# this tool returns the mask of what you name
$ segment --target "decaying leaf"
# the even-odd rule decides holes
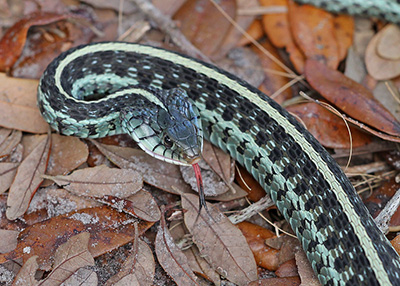
[[[176,188],[183,192],[191,192],[191,189],[183,180],[179,170],[179,166],[170,164],[159,160],[147,155],[144,151],[136,149],[102,144],[92,140],[91,141],[109,160],[122,169],[133,169],[142,174],[144,181],[149,184],[169,192],[177,194]]]
[[[9,162],[11,163],[3,162],[5,163],[0,163],[0,194],[4,192],[9,189],[14,178],[17,170],[17,168],[19,165],[19,163],[15,163]]]
[[[310,5],[299,5],[289,0],[289,19],[291,31],[295,41],[306,57],[308,59],[313,59],[324,63],[331,68],[336,69],[339,63],[339,50],[335,35],[333,15],[323,10]]]
[[[77,195],[83,195],[95,197],[101,197],[107,195],[112,195],[121,198],[127,197],[139,191],[143,186],[143,182],[140,174],[133,170],[126,169],[110,168],[104,165],[100,165],[92,168],[87,168],[74,171],[71,175],[63,176],[42,176],[48,179],[53,180],[54,182]]]
[[[230,281],[239,285],[244,285],[249,282],[257,279],[257,266],[252,252],[245,238],[238,228],[231,223],[226,217],[210,204],[207,204],[211,217],[203,210],[198,217],[198,200],[197,196],[190,194],[182,194],[182,205],[186,212],[184,216],[185,223],[189,231],[193,236],[193,240],[199,249],[200,253],[211,265],[215,270]]]
[[[148,192],[144,190],[141,190],[136,193],[124,199],[113,196],[106,196],[101,198],[100,201],[116,209],[137,217],[143,220],[151,222],[156,222],[160,219],[161,215],[160,211],[157,204],[152,195]]]
[[[307,80],[315,90],[317,90],[321,95],[350,116],[382,131],[391,135],[400,136],[400,124],[387,109],[382,106],[373,96],[371,92],[360,84],[348,78],[340,72],[329,68],[325,65],[315,60],[307,60],[305,68],[305,75]]]
[[[306,103],[290,106],[286,109],[292,113],[297,115],[310,133],[324,146],[330,148],[346,148],[363,146],[371,142],[371,137],[367,134],[349,125],[352,140],[350,141],[349,131],[343,119],[315,102],[309,102],[311,103]]]
[[[3,135],[0,142],[0,158],[7,156],[9,156],[13,149],[20,143],[22,136],[22,132],[17,130],[13,130],[2,128],[1,131],[2,129],[1,135]]]
[[[55,252],[53,269],[45,279],[41,281],[35,281],[34,276],[38,268],[37,260],[38,256],[34,255],[27,260],[18,274],[14,282],[14,285],[27,285],[25,281],[30,281],[28,285],[46,285],[44,286],[60,285],[72,276],[82,267],[94,265],[94,260],[88,249],[88,246],[90,234],[85,232],[71,237],[67,242],[59,246]]]
[[[114,285],[117,286],[127,286],[131,285],[148,286],[153,285],[153,282],[155,270],[155,263],[154,259],[153,254],[150,248],[145,242],[138,238],[134,238],[138,241],[133,244],[138,246],[137,248],[132,250],[132,252],[127,258],[121,268],[119,272],[108,280],[105,285],[110,286]]]
[[[132,240],[134,231],[133,224],[137,219],[106,206],[101,207],[95,207],[72,212],[45,220],[25,228],[19,235],[17,248],[13,251],[6,254],[0,254],[0,264],[8,260],[12,260],[23,257],[24,262],[33,255],[38,255],[39,268],[45,270],[51,270],[51,263],[55,250],[59,245],[78,233],[85,232],[89,232],[91,235],[89,246],[90,253],[95,257],[112,250]],[[143,234],[153,223],[140,221],[138,225],[139,229],[139,235]]]
[[[86,162],[89,154],[87,145],[78,138],[71,136],[64,136],[54,133],[52,136],[52,144],[51,153],[47,170],[46,169],[46,174],[51,175],[63,175],[75,169],[81,165]]]
[[[19,232],[14,230],[0,229],[0,253],[6,253],[11,251],[15,249],[17,245],[17,239]]]
[[[41,116],[36,104],[36,97],[38,81],[18,78],[11,78],[0,72],[0,82],[2,83],[0,86],[0,125],[4,127],[34,133],[45,133],[49,128],[47,123]],[[7,49],[11,49],[8,46]]]
[[[31,199],[34,194],[43,180],[41,176],[45,172],[49,156],[51,144],[51,135],[43,136],[42,140],[33,150],[21,163],[18,168],[15,178],[10,188],[7,203],[7,207],[6,215],[9,220],[13,220],[24,214],[28,207]]]
[[[388,25],[373,37],[370,41],[367,47],[365,55],[365,62],[368,72],[371,76],[377,80],[385,80],[390,79],[396,77],[400,74],[400,53],[396,45],[392,46],[387,46],[389,39],[396,41],[400,36],[400,32],[398,28],[393,28],[392,25]]]
[[[162,216],[158,230],[155,242],[155,248],[158,260],[163,268],[174,281],[179,285],[198,285],[197,278],[192,271],[185,255],[177,246],[174,242],[172,237],[166,225],[164,217]]]
[[[0,71],[4,71],[10,68],[15,62],[18,58],[24,47],[26,39],[27,34],[30,27],[36,25],[43,25],[64,19],[68,18],[68,15],[60,15],[52,13],[37,13],[39,14],[30,15],[21,20],[16,23],[5,33],[0,42]]]

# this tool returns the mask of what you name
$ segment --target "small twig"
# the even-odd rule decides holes
[[[396,211],[400,204],[400,189],[398,189],[394,196],[391,198],[384,208],[380,213],[375,219],[375,222],[382,232],[386,234],[389,230],[389,222],[391,218]]]
[[[262,211],[274,205],[274,204],[271,198],[267,195],[260,199],[260,200],[244,209],[241,210],[237,213],[228,217],[233,224],[237,224],[238,223],[246,220],[257,214]]]
[[[189,42],[187,39],[176,26],[174,22],[170,18],[166,16],[149,2],[145,0],[130,0],[136,4],[138,8],[152,20],[157,26],[161,30],[170,37],[173,42],[178,46],[188,55],[192,57],[200,59],[207,62],[211,62],[211,60]]]

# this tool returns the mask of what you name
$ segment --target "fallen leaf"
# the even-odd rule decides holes
[[[70,136],[64,136],[54,133],[52,135],[52,145],[50,157],[48,167],[46,171],[46,175],[63,175],[72,171],[81,165],[86,162],[89,153],[87,145],[80,140],[79,138]]]
[[[249,222],[242,222],[236,225],[242,232],[246,239],[249,246],[252,251],[257,264],[259,266],[272,271],[277,270],[279,265],[278,256],[277,257],[278,250],[269,247],[265,245],[265,239],[275,237],[275,233],[269,230],[257,225],[253,224]]]
[[[300,250],[295,253],[296,262],[298,270],[301,280],[304,285],[313,286],[319,286],[321,285],[309,262],[306,255],[303,250]]]
[[[0,229],[0,238],[1,236],[0,245],[0,253],[6,253],[11,251],[15,249],[17,245],[17,238],[19,234],[19,231],[3,229]]]
[[[139,218],[146,221],[151,222],[156,222],[160,219],[161,215],[160,211],[157,204],[152,195],[148,192],[144,190],[139,190],[138,192],[132,195],[125,199],[119,198],[112,196],[108,196],[102,197],[99,201],[108,205],[118,210]]]
[[[247,286],[297,286],[301,285],[301,282],[299,277],[287,277],[285,278],[268,278],[262,279],[248,283]],[[303,284],[307,286],[309,285],[305,284]]]
[[[34,286],[39,285],[39,282],[35,279],[35,275],[38,268],[38,265],[37,260],[38,256],[37,255],[33,255],[25,262],[13,281],[13,285],[16,286]]]
[[[130,148],[102,144],[92,140],[91,141],[109,160],[122,169],[133,169],[139,172],[143,176],[143,180],[147,183],[170,193],[178,194],[177,189],[183,192],[191,192],[191,188],[183,180],[179,170],[179,166],[170,164],[154,158],[150,156],[141,150]]]
[[[71,276],[71,274],[78,270],[79,268],[87,266],[94,266],[94,261],[93,257],[89,251],[88,246],[90,235],[87,231],[68,238],[68,241],[58,247],[54,255],[54,263],[52,268],[52,272],[43,280],[41,281],[41,285],[51,286],[55,283],[63,282]]]
[[[238,166],[236,178],[240,187],[248,193],[247,197],[250,201],[255,202],[259,200],[264,197],[265,197],[266,193],[264,189],[261,186],[254,178],[244,167],[240,166]]]
[[[376,47],[376,53],[381,57],[385,59],[392,60],[400,60],[400,53],[398,48],[400,44],[400,29],[397,25],[389,24],[382,29],[379,33],[380,37]]]
[[[260,58],[261,64],[264,70],[265,76],[263,83],[259,87],[260,90],[280,104],[286,100],[292,97],[292,92],[290,88],[282,89],[281,88],[288,85],[289,79],[281,75],[286,72],[282,67],[272,60],[261,51],[257,48],[253,46],[253,51],[257,53]],[[264,40],[261,44],[268,52],[272,54],[275,58],[280,59],[280,57],[276,49],[271,45],[269,41]],[[275,93],[280,90],[282,90],[279,93]]]
[[[148,286],[153,285],[153,281],[155,272],[155,263],[154,259],[153,254],[149,246],[144,242],[141,239],[137,238],[137,249],[132,249],[132,253],[127,257],[125,261],[121,267],[120,271],[109,279],[105,284],[107,286],[127,286],[131,285]]]
[[[319,61],[334,69],[338,68],[339,60],[339,54],[338,45],[335,37],[333,17],[330,13],[310,5],[299,5],[289,0],[289,19],[291,31],[295,41],[306,57],[308,59],[318,60]]]
[[[0,158],[4,157],[9,156],[16,146],[20,143],[22,136],[22,132],[17,130],[11,130],[2,128],[2,135],[3,135],[0,142]]]
[[[34,194],[43,180],[40,176],[45,173],[49,157],[51,145],[51,135],[43,136],[42,140],[27,157],[23,160],[19,166],[14,180],[10,188],[7,203],[7,208],[6,215],[9,220],[14,220],[25,213]]]
[[[289,260],[280,265],[278,269],[275,272],[276,276],[279,277],[291,277],[298,276],[298,272],[297,268],[296,261],[295,259],[290,259],[292,260]]]
[[[0,194],[3,193],[8,190],[11,185],[13,181],[19,165],[19,163],[11,163],[3,162],[5,163],[0,163]]]
[[[62,285],[63,286],[71,285],[71,286],[75,285],[84,286],[89,286],[98,285],[98,278],[96,273],[94,269],[92,268],[81,268],[79,269],[73,273],[71,275],[69,278],[65,279]]]
[[[38,108],[36,105],[36,97],[38,81],[36,80],[32,80],[7,77],[4,73],[0,73],[0,82],[2,83],[0,87],[0,125],[7,128],[20,130],[22,131],[34,133],[46,133],[49,127],[47,123],[42,117]]]
[[[36,14],[31,14],[20,20],[11,27],[6,32],[3,36],[0,42],[0,71],[5,71],[11,67],[12,67],[15,62],[18,58],[22,51],[25,44],[27,34],[30,27],[37,25],[44,25],[61,20],[68,18],[68,14],[62,15],[50,13],[38,13]]]
[[[262,18],[264,29],[269,39],[275,47],[280,48],[285,48],[289,55],[290,59],[294,66],[297,72],[303,73],[304,65],[305,58],[302,52],[299,48],[294,41],[290,28],[288,14],[288,0],[260,0],[260,4],[264,7],[280,7],[284,8],[287,12],[282,12],[270,14],[263,15]]]
[[[175,242],[178,246],[183,252],[186,256],[191,269],[193,270],[193,272],[208,280],[213,282],[216,285],[221,285],[221,278],[219,274],[213,269],[199,252],[198,248],[194,245],[191,240],[188,236],[187,230],[184,225],[179,221],[172,221],[170,225],[169,230]],[[186,243],[191,243],[192,245],[190,247],[186,247]]]
[[[200,253],[210,264],[215,270],[230,281],[237,284],[242,285],[257,279],[257,266],[249,246],[245,238],[238,228],[232,224],[229,220],[212,205],[207,204],[209,212],[202,211],[198,217],[198,197],[191,194],[182,194],[182,207],[187,211],[184,215],[185,223],[189,231],[193,236],[193,240],[199,249]]]
[[[94,258],[127,243],[133,239],[134,228],[133,224],[137,219],[106,206],[78,210],[46,220],[27,227],[19,235],[17,248],[9,253],[0,255],[0,265],[8,260],[14,260],[22,257],[24,261],[33,255],[38,255],[39,268],[43,270],[50,270],[52,261],[56,248],[61,244],[67,241],[71,237],[82,232],[89,232],[91,236],[89,244],[89,250]],[[139,229],[139,236],[154,224],[140,220],[138,225]]]
[[[349,131],[343,119],[315,102],[309,102],[311,103],[306,103],[294,105],[287,107],[287,110],[299,117],[310,133],[324,146],[330,148],[347,148],[354,147],[354,148],[366,145],[371,142],[371,137],[367,134],[349,125],[352,140],[350,141]]]
[[[102,197],[106,195],[112,195],[121,198],[127,197],[139,191],[143,186],[143,182],[140,174],[133,170],[126,169],[110,168],[104,165],[94,167],[76,170],[72,174],[65,176],[42,176],[45,178],[54,181],[57,185],[62,186],[74,194],[79,195],[97,197]]]
[[[373,96],[371,92],[361,85],[345,76],[341,72],[331,69],[315,60],[307,60],[305,68],[305,76],[310,85],[324,97],[347,114],[352,117],[375,128],[391,135],[400,136],[400,123],[394,118],[392,114],[383,107]]]
[[[396,77],[400,74],[400,59],[389,59],[381,56],[378,52],[378,48],[379,42],[383,34],[386,38],[385,34],[387,29],[392,30],[393,34],[393,29],[388,25],[373,37],[368,44],[365,54],[365,62],[368,72],[374,79],[379,80],[385,80],[390,79]],[[391,52],[382,51],[381,47],[381,53],[389,53]],[[388,37],[397,37],[392,35]],[[394,51],[397,52],[399,55],[399,51]]]
[[[338,45],[338,56],[339,62],[345,59],[347,54],[348,49],[352,46],[354,33],[354,18],[351,16],[342,14],[338,14],[333,20],[335,29],[334,28],[335,38]]]
[[[182,251],[178,248],[174,242],[172,237],[166,225],[165,220],[163,215],[162,215],[159,228],[158,229],[155,241],[155,249],[158,261],[171,278],[179,285],[198,285],[197,278],[194,274],[189,265],[186,257]],[[162,209],[163,214],[164,209]]]

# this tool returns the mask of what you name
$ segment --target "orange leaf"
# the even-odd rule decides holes
[[[361,85],[347,77],[338,71],[334,70],[315,60],[307,60],[305,68],[305,75],[307,80],[315,90],[316,90],[324,97],[350,116],[377,129],[392,135],[400,136],[400,124],[389,111],[378,102],[373,96],[371,92]]]
[[[338,45],[335,37],[333,16],[329,13],[310,5],[299,5],[289,0],[289,18],[291,30],[296,43],[303,52],[307,59],[314,59],[324,63],[330,67],[336,69],[339,63],[339,56]]]
[[[45,270],[51,269],[51,264],[52,258],[56,249],[60,244],[65,242],[71,237],[82,232],[89,232],[91,236],[89,244],[89,251],[95,257],[105,253],[125,244],[133,239],[134,233],[134,227],[132,221],[132,217],[111,208],[104,206],[85,209],[58,216],[35,224],[24,229],[19,235],[17,248],[13,251],[6,254],[0,255],[0,264],[8,260],[12,260],[23,257],[24,262],[33,255],[38,255],[39,268]],[[142,221],[139,224],[139,236],[154,224]]]
[[[297,115],[302,121],[313,136],[324,146],[330,148],[350,148],[350,139],[348,130],[343,119],[329,111],[325,108],[316,103],[306,103],[290,106],[287,109],[288,111]],[[371,139],[369,135],[351,126],[350,125],[350,130],[352,138],[352,147],[359,147],[367,144],[371,142]]]
[[[27,16],[16,23],[6,32],[0,42],[0,71],[5,71],[12,67],[20,55],[22,51],[25,44],[27,34],[30,27],[37,25],[44,25],[61,20],[68,18],[68,15],[62,15],[51,13],[38,13],[36,14],[32,14]]]
[[[242,222],[236,225],[241,230],[247,241],[252,251],[256,261],[257,265],[272,271],[278,269],[278,259],[277,254],[279,251],[275,249],[268,247],[265,243],[265,239],[275,237],[275,233],[269,230],[257,225],[253,224],[249,222]]]

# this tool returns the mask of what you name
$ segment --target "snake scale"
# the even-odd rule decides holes
[[[377,227],[350,182],[329,154],[310,133],[279,105],[257,89],[233,75],[217,67],[178,53],[144,45],[116,42],[104,42],[77,47],[63,53],[48,66],[41,79],[38,89],[38,105],[43,116],[55,130],[67,135],[94,138],[127,132],[145,148],[151,140],[154,146],[148,153],[173,163],[190,164],[200,153],[202,136],[229,154],[245,167],[270,195],[298,237],[318,278],[323,285],[400,285],[400,258],[386,238]],[[167,137],[162,129],[163,125],[170,129]],[[184,137],[184,143],[175,142]],[[149,142],[140,143],[141,138]],[[148,111],[144,106],[152,106]]]

